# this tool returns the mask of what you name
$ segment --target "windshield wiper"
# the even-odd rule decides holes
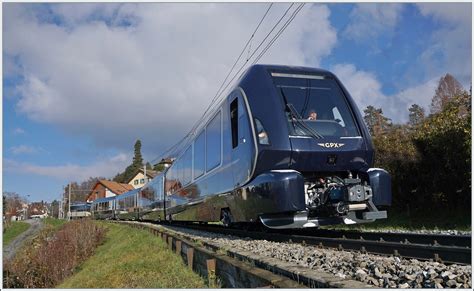
[[[298,125],[310,135],[314,138],[323,138],[323,136],[313,129],[311,128],[302,121],[300,120],[302,119],[300,115],[299,115],[297,111],[291,103],[288,103],[286,96],[284,93],[282,88],[280,86],[280,90],[285,102],[287,109],[288,107],[288,111],[290,114],[290,118],[293,124],[293,126],[296,131],[295,124]]]

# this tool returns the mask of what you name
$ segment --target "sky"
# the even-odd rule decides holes
[[[132,162],[134,141],[141,139],[144,159],[150,162],[186,134],[206,109],[244,46],[271,3],[163,3],[117,4],[79,3],[59,4],[3,3],[3,113],[2,190],[17,192],[33,201],[58,199],[64,186],[71,181],[80,181],[97,176],[112,177]],[[471,43],[471,3],[375,4],[307,3],[258,63],[310,66],[330,70],[338,76],[349,91],[361,110],[370,105],[378,107],[395,123],[407,122],[410,104],[420,104],[427,113],[439,79],[447,73],[452,74],[468,90],[471,83],[472,52]],[[247,57],[252,62],[252,53],[289,7],[289,3],[275,3],[250,42],[236,68],[245,64]],[[284,20],[289,18],[297,5],[293,5]]]

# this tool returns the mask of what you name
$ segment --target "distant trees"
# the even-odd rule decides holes
[[[19,194],[15,192],[3,192],[3,214],[5,217],[5,222],[8,224],[10,221],[12,216],[16,215],[18,210],[22,209],[23,205],[27,202],[25,198]]]
[[[392,177],[393,207],[410,211],[432,211],[437,208],[452,213],[470,213],[471,187],[471,94],[465,91],[456,79],[447,73],[439,82],[438,87],[431,103],[431,115],[425,116],[422,106],[414,104],[409,108],[409,120],[407,124],[392,125],[388,119],[384,117],[381,109],[369,105],[364,112],[364,118],[372,134],[375,151],[375,166],[387,169]]]
[[[51,216],[55,218],[59,218],[59,201],[55,200],[54,199],[51,203]]]
[[[364,119],[372,136],[380,135],[381,134],[386,133],[389,128],[391,125],[391,120],[383,115],[383,112],[381,108],[376,108],[370,105],[364,110]]]
[[[71,182],[71,201],[74,202],[85,202],[89,193],[90,193],[92,189],[99,180],[106,179],[103,177],[89,177],[88,179],[79,183],[74,181],[75,182]],[[69,192],[68,185],[64,187],[64,194],[66,198],[67,200],[69,196]]]
[[[412,127],[414,127],[418,125],[423,121],[425,117],[425,113],[423,108],[417,104],[412,104],[410,108],[409,109],[409,119],[408,124]]]
[[[420,177],[426,190],[426,199],[430,199],[433,203],[446,205],[451,211],[456,211],[471,204],[470,201],[471,192],[470,188],[471,182],[471,111],[470,106],[466,106],[470,102],[471,96],[467,92],[463,92],[458,95],[449,96],[448,102],[443,105],[443,109],[439,112],[432,115],[421,124],[414,135],[414,141],[421,156],[420,163]]]
[[[453,76],[448,73],[444,76],[440,78],[436,91],[431,103],[431,113],[433,114],[438,113],[443,110],[446,105],[452,97],[458,96],[464,93],[464,90],[462,86]]]

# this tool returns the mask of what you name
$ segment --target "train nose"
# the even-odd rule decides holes
[[[337,155],[333,154],[331,154],[327,156],[327,164],[330,165],[335,165],[337,161]]]

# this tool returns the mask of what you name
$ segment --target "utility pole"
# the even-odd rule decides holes
[[[69,183],[69,188],[68,195],[69,193],[68,204],[68,220],[71,220],[71,183]]]
[[[27,204],[26,212],[25,217],[26,215],[25,219],[28,219],[28,215],[29,203],[29,199],[30,195],[27,195],[27,202],[26,200]]]
[[[146,173],[146,163],[144,163],[144,177],[145,185],[148,181]]]

